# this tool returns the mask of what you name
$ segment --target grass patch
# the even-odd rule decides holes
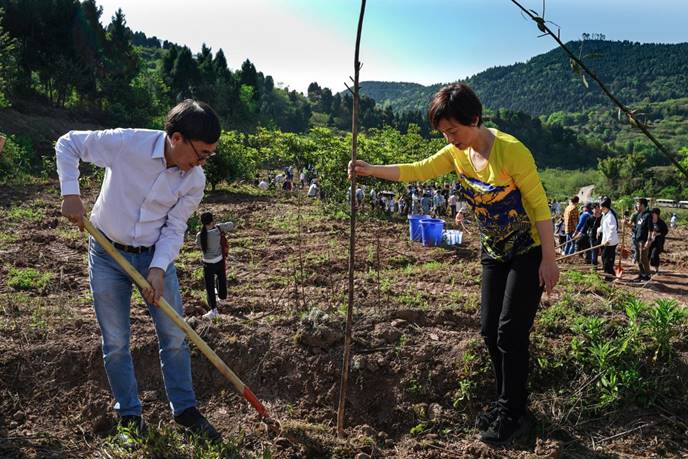
[[[43,273],[33,268],[22,268],[10,267],[8,272],[7,285],[17,290],[43,290],[52,279],[53,275],[50,273]]]
[[[223,459],[236,459],[248,457],[242,453],[242,436],[228,439],[217,443],[207,442],[195,436],[184,435],[174,428],[166,426],[157,429],[150,425],[147,434],[136,440],[136,446],[134,451],[129,451],[118,445],[116,435],[107,439],[103,450],[103,456],[123,459],[151,457],[156,458]],[[261,457],[268,458],[272,457],[272,452],[266,448]],[[125,433],[127,429],[119,427],[116,433]]]
[[[443,263],[434,260],[429,262],[418,265],[409,264],[404,267],[402,272],[405,274],[414,274],[426,272],[434,272],[442,270],[448,271],[449,269],[447,265]]]
[[[397,302],[402,305],[414,309],[428,310],[430,306],[428,302],[424,297],[422,291],[415,289],[414,290],[408,291],[402,294],[397,297]]]
[[[0,248],[4,248],[8,247],[15,242],[19,240],[19,238],[16,233],[0,233]]]
[[[5,216],[8,222],[17,223],[34,223],[42,221],[45,215],[45,213],[43,209],[36,207],[13,207],[6,211]]]

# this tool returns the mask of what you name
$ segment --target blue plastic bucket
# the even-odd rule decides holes
[[[441,244],[443,235],[445,222],[440,219],[429,218],[420,220],[422,242],[424,246],[437,246]]]
[[[428,215],[408,215],[409,227],[409,235],[411,241],[421,241],[422,239],[420,220],[432,218]]]

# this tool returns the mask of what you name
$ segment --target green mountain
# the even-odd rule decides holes
[[[589,89],[584,86],[580,76],[571,70],[569,59],[559,47],[551,51],[534,57],[524,63],[490,68],[469,78],[466,82],[476,90],[486,107],[497,109],[504,108],[536,115],[546,115],[556,112],[578,112],[611,104],[594,82],[590,81]],[[658,102],[686,96],[688,85],[688,43],[672,44],[647,44],[625,41],[588,40],[568,42],[567,46],[581,55],[583,59],[621,101],[627,104],[639,102]],[[362,92],[384,106],[391,106],[394,111],[425,110],[432,95],[442,84],[427,86],[411,83],[367,81],[361,83]]]

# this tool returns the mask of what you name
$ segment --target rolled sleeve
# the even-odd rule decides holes
[[[160,237],[155,245],[155,253],[150,268],[159,268],[165,270],[174,260],[177,256],[183,243],[185,232],[187,228],[187,222],[189,218],[197,208],[201,201],[203,196],[204,186],[194,188],[187,194],[181,197],[179,200],[169,211],[165,225],[162,227]]]

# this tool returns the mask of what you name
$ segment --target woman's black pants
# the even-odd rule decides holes
[[[203,262],[204,281],[207,294],[207,299],[208,305],[211,310],[217,308],[217,305],[215,289],[217,288],[217,294],[221,300],[227,299],[227,283],[225,269],[225,264],[224,259],[215,263],[207,263]]]
[[[539,283],[539,268],[542,257],[541,247],[538,246],[521,255],[517,255],[508,261],[496,261],[483,252],[481,259],[482,269],[481,308],[481,333],[487,346],[492,362],[496,382],[497,402],[508,415],[517,418],[524,414],[527,406],[527,382],[529,367],[529,336],[543,290]]]

